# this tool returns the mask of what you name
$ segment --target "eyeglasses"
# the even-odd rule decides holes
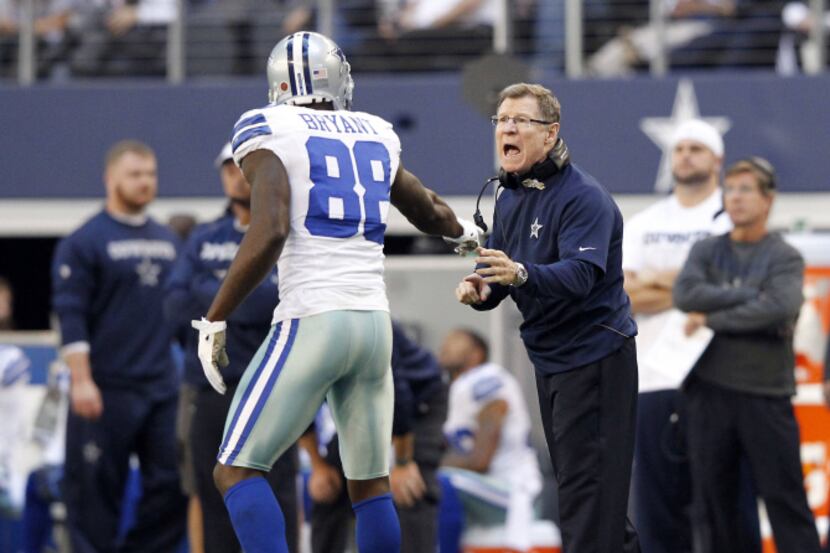
[[[535,119],[524,116],[516,116],[512,117],[504,115],[499,116],[495,115],[490,118],[491,122],[495,127],[506,126],[509,121],[512,121],[517,127],[525,129],[529,128],[533,124],[547,125],[555,123],[554,122]]]

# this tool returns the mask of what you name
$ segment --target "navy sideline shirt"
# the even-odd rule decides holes
[[[165,287],[165,312],[170,322],[187,327],[185,345],[185,382],[205,390],[210,387],[198,358],[198,333],[190,327],[190,321],[206,314],[235,256],[244,233],[232,215],[226,215],[215,221],[198,226],[191,235]],[[238,384],[244,371],[270,330],[273,311],[279,301],[277,281],[277,271],[275,266],[271,272],[246,298],[227,319],[226,346],[230,364],[220,370],[227,385]]]
[[[487,242],[487,248],[504,251],[513,261],[522,263],[528,271],[528,282],[520,287],[492,285],[492,293],[488,300],[472,307],[479,310],[492,309],[510,294],[524,317],[519,331],[535,369],[542,374],[559,373],[598,361],[620,348],[627,337],[636,335],[637,329],[630,312],[630,302],[623,288],[622,253],[623,220],[620,212],[609,193],[592,177],[574,164],[569,164],[546,180],[544,190],[522,187],[504,190],[497,200],[492,233]]]
[[[90,361],[93,379],[98,387],[133,388],[147,383],[149,392],[176,392],[178,381],[172,355],[172,328],[165,324],[162,305],[162,287],[176,259],[179,240],[171,230],[149,218],[141,225],[132,225],[118,220],[103,210],[60,242],[56,250],[52,265],[53,307],[59,317],[62,345],[88,341],[90,348]]]

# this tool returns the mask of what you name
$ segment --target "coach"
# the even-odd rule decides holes
[[[493,229],[486,248],[479,248],[476,272],[463,280],[455,290],[458,300],[479,310],[492,309],[510,294],[522,313],[521,335],[535,370],[542,420],[559,490],[560,523],[564,553],[612,553],[640,551],[638,538],[626,515],[634,440],[637,390],[636,326],[631,317],[621,269],[622,216],[608,192],[580,168],[570,162],[566,146],[559,136],[560,104],[554,95],[541,85],[514,84],[500,92],[497,115],[493,117],[503,192],[496,201]]]

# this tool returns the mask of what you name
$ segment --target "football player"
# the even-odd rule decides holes
[[[443,236],[465,248],[476,248],[481,232],[473,223],[457,219],[446,203],[400,164],[400,142],[390,123],[372,114],[350,111],[353,87],[349,63],[336,43],[317,33],[299,32],[282,39],[272,50],[267,66],[270,105],[243,113],[233,130],[232,147],[235,160],[251,185],[252,222],[224,281],[204,319],[193,323],[199,331],[199,353],[207,378],[220,393],[226,390],[218,368],[228,361],[224,347],[225,319],[278,261],[281,300],[274,313],[271,331],[244,373],[230,409],[214,475],[244,550],[248,553],[286,552],[283,515],[263,475],[306,428],[325,398],[330,405],[337,428],[348,492],[356,514],[356,539],[360,553],[396,553],[400,547],[400,531],[388,480],[393,407],[393,387],[390,365],[392,332],[383,276],[383,241],[390,202],[422,232]]]

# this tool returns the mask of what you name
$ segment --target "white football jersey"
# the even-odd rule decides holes
[[[673,194],[659,201],[633,217],[624,227],[623,250],[623,270],[642,274],[681,269],[693,244],[702,239],[727,232],[732,228],[731,220],[723,210],[721,190],[717,189],[704,201],[693,207],[683,207]],[[634,315],[638,325],[637,347],[639,360],[639,392],[674,388],[673,379],[643,362],[644,355],[651,348],[673,310],[667,310],[659,313]]]
[[[504,368],[493,363],[486,363],[461,374],[450,386],[448,415],[443,430],[449,444],[462,453],[469,453],[472,449],[474,436],[478,428],[478,416],[483,407],[496,399],[507,401],[508,411],[503,423],[499,444],[486,475],[508,481],[515,485],[525,484],[531,488],[538,488],[541,482],[541,476],[535,451],[529,444],[531,424],[526,404],[519,385],[514,376]]]
[[[278,262],[280,302],[275,310],[274,321],[307,316],[333,310],[389,310],[383,275],[383,239],[390,203],[390,187],[400,163],[400,142],[390,123],[376,116],[361,112],[316,110],[300,106],[272,105],[246,112],[235,125],[232,141],[234,159],[238,165],[249,152],[264,148],[275,153],[285,165],[291,187],[290,232]]]

